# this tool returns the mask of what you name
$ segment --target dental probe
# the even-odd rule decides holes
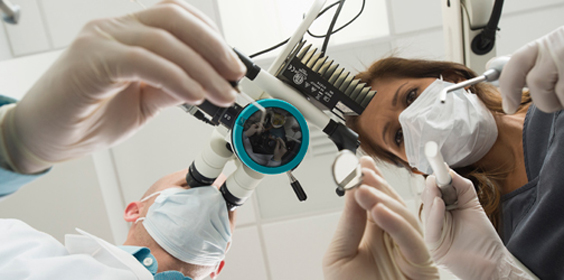
[[[436,179],[436,183],[439,188],[441,192],[443,201],[447,207],[455,207],[457,200],[457,196],[456,191],[452,185],[452,178],[449,173],[449,171],[440,151],[439,151],[437,143],[433,141],[428,141],[425,146],[425,153],[426,157],[430,164],[434,172]]]
[[[489,64],[489,69],[481,75],[471,79],[449,86],[445,88],[441,91],[440,96],[441,103],[445,103],[447,95],[447,93],[469,86],[471,86],[484,81],[491,82],[498,80],[502,70],[506,63],[509,61],[510,57],[506,56],[501,56],[503,57],[498,57],[493,59]]]

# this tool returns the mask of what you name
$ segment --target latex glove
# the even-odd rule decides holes
[[[214,24],[196,9],[179,0],[162,2],[146,10],[118,18],[96,20],[87,24],[68,48],[23,98],[14,109],[7,113],[3,123],[3,131],[12,165],[18,172],[29,173],[40,171],[58,162],[82,156],[95,150],[109,147],[123,141],[164,108],[185,103],[198,104],[205,98],[217,105],[226,106],[234,103],[236,92],[228,82],[240,79],[246,70],[235,54],[222,38]]]
[[[538,279],[517,261],[506,248],[489,220],[480,204],[472,182],[460,176],[451,170],[452,182],[458,196],[458,207],[452,210],[445,211],[445,206],[433,175],[427,177],[425,189],[422,195],[423,207],[423,216],[425,232],[425,239],[435,263],[446,268],[462,279]]]
[[[323,270],[325,279],[360,279],[364,280],[373,279],[439,279],[438,269],[433,263],[423,240],[421,228],[416,217],[410,212],[401,198],[386,182],[372,159],[364,156],[361,160],[362,171],[364,175],[363,183],[360,187],[346,192],[344,209],[330,245],[323,258]]]
[[[515,113],[521,101],[522,90],[525,85],[529,88],[531,97],[536,106],[541,110],[547,112],[553,112],[564,108],[564,27],[560,27],[547,35],[522,47],[514,53],[500,75],[499,82],[500,89],[503,100],[503,108],[505,112],[510,114]]]

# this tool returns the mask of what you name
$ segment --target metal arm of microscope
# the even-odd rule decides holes
[[[476,72],[481,74],[485,69],[485,65],[489,60],[497,55],[494,42],[489,42],[489,46],[482,48],[476,45],[479,43],[478,36],[485,28],[487,32],[495,32],[495,28],[497,27],[496,16],[492,17],[492,9],[499,13],[503,4],[503,0],[441,0],[446,60],[464,64]]]
[[[233,210],[237,207],[243,205],[250,196],[265,175],[252,170],[239,162],[234,156],[229,143],[226,139],[228,132],[226,128],[218,125],[214,130],[207,145],[203,149],[198,157],[192,163],[189,168],[186,178],[188,185],[191,187],[210,186],[214,182],[224,169],[226,164],[230,160],[235,160],[237,167],[235,171],[228,177],[225,183],[221,186],[220,190],[225,198],[229,209]]]

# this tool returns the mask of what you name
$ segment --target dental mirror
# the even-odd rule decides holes
[[[341,150],[336,157],[332,166],[333,177],[338,187],[336,191],[344,194],[344,191],[352,189],[358,186],[362,183],[363,177],[359,160],[356,155],[352,152],[348,150]]]

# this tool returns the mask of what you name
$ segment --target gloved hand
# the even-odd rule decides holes
[[[530,279],[538,279],[516,260],[506,248],[490,222],[480,204],[472,182],[460,176],[451,170],[452,182],[458,196],[458,205],[454,210],[445,211],[445,206],[433,175],[427,177],[425,190],[422,195],[423,207],[423,216],[425,232],[425,241],[436,264],[446,268],[462,279],[515,279],[519,280]]]
[[[41,171],[54,163],[78,157],[119,143],[134,133],[146,122],[164,108],[185,103],[198,104],[205,98],[216,105],[227,106],[235,101],[236,92],[228,82],[240,79],[246,70],[235,54],[222,38],[214,24],[197,10],[181,0],[171,1],[162,2],[146,10],[118,18],[95,20],[85,26],[75,40],[16,106],[8,112],[3,122],[3,133],[11,164],[18,172],[29,173]]]
[[[439,279],[438,269],[433,263],[423,240],[422,233],[417,219],[407,208],[400,196],[385,181],[372,159],[364,156],[361,160],[362,171],[364,175],[363,184],[359,188],[348,191],[345,196],[345,206],[336,231],[330,245],[323,258],[323,271],[326,280],[359,279],[365,280],[372,279]]]
[[[510,114],[515,113],[521,101],[522,90],[525,85],[529,88],[531,97],[536,106],[541,110],[547,112],[553,112],[564,108],[564,27],[560,27],[552,32],[524,46],[515,52],[504,68],[499,79],[499,84],[503,101],[503,108],[505,112]]]

